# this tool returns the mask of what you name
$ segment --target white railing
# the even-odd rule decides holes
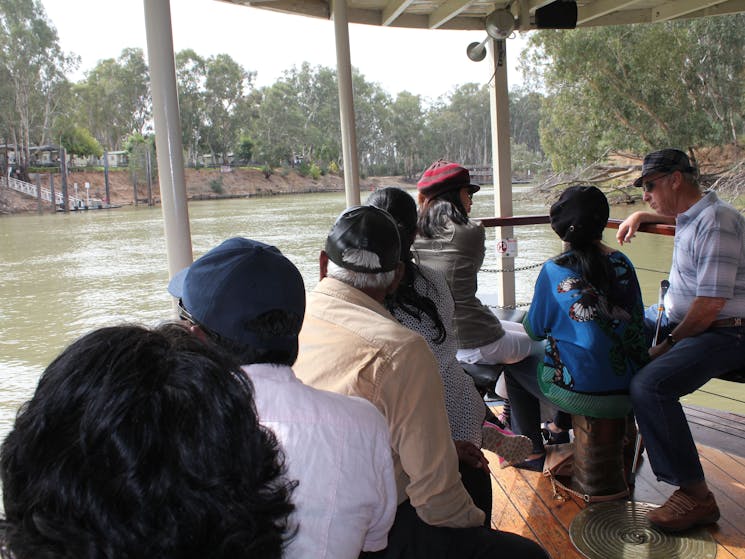
[[[36,185],[10,177],[0,177],[0,185],[34,197],[38,196]],[[73,207],[82,206],[82,199],[72,196],[68,196],[69,207]],[[41,199],[51,203],[51,192],[48,188],[41,187]],[[64,200],[61,192],[55,191],[55,204],[61,206]]]

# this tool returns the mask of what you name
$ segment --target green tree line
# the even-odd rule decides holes
[[[148,68],[141,49],[125,49],[118,58],[101,60],[75,84],[64,77],[79,67],[79,59],[61,52],[55,30],[38,0],[0,0],[1,37],[0,72],[6,79],[0,80],[1,128],[5,143],[18,148],[21,166],[30,161],[29,147],[60,143],[72,155],[99,155],[104,150],[131,149],[152,135],[152,111]],[[273,85],[260,88],[255,86],[256,73],[244,68],[227,54],[205,57],[189,49],[175,54],[185,160],[195,166],[206,154],[213,163],[254,162],[271,167],[298,164],[336,171],[342,163],[336,70],[306,63],[288,70]],[[490,164],[488,89],[485,85],[465,84],[431,103],[407,91],[392,95],[354,69],[353,80],[361,171],[365,174],[402,174],[414,177],[437,156],[477,165]],[[517,119],[513,125],[516,139],[523,144],[522,159],[537,167],[543,159],[538,138],[537,118]],[[527,92],[514,94],[512,103],[517,113],[526,113],[540,96]]]
[[[745,15],[653,24],[532,33],[522,61],[527,84],[510,92],[513,168],[519,173],[538,173],[550,164],[556,169],[566,169],[593,161],[610,148],[639,153],[668,144],[684,147],[741,142],[745,134],[744,111]],[[48,21],[39,0],[0,0],[0,133],[19,155],[21,164],[30,162],[30,146],[61,143],[71,154],[88,155],[142,144],[153,134],[149,71],[141,49],[124,49],[118,58],[102,60],[75,84],[65,77],[79,66],[79,59],[61,51],[53,24]],[[212,162],[258,163],[269,167],[298,164],[322,170],[337,170],[342,164],[336,70],[306,63],[288,70],[272,86],[255,87],[256,75],[225,54],[203,57],[191,49],[176,53],[176,67],[185,157],[194,166],[207,155]],[[360,166],[366,175],[399,174],[415,177],[432,160],[443,157],[474,165],[488,165],[491,161],[488,87],[484,84],[463,84],[432,102],[406,91],[392,95],[354,69],[353,82]]]

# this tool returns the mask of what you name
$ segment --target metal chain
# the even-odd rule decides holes
[[[497,273],[514,272],[521,271],[538,268],[543,266],[544,262],[540,262],[540,263],[518,267],[511,269],[499,269],[481,268],[479,271],[489,273]]]
[[[665,271],[642,267],[636,266],[635,267],[636,270],[642,270],[650,272],[658,273],[660,274],[667,275],[669,274],[669,270]]]
[[[536,264],[528,265],[520,267],[516,267],[512,269],[504,269],[482,268],[480,270],[481,272],[490,273],[496,273],[515,272],[538,268],[542,266],[545,263],[541,262]],[[667,271],[660,270],[636,266],[635,269],[638,270],[642,270],[666,275],[669,274],[669,270]]]
[[[485,305],[492,309],[501,309],[514,310],[521,307],[529,307],[531,304],[531,302],[521,302],[514,305]]]

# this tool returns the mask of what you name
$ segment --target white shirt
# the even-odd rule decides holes
[[[303,384],[289,367],[264,364],[257,364],[242,367],[255,386],[255,400],[261,424],[271,429],[276,435],[284,450],[289,479],[299,481],[291,499],[297,508],[289,521],[299,529],[296,536],[289,544],[284,556],[296,559],[344,558],[356,559],[361,551],[377,551],[386,548],[388,533],[396,512],[397,496],[387,423],[378,410],[366,400],[316,389]]]

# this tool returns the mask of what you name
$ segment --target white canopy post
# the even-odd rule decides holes
[[[169,277],[191,264],[193,258],[185,183],[182,142],[182,135],[178,103],[170,10],[169,0],[144,0],[146,34],[151,85],[156,146],[162,209],[164,218]]]
[[[359,167],[356,136],[351,64],[346,0],[334,0],[332,12],[334,23],[337,63],[337,67],[340,113],[342,143],[346,200],[347,207],[360,205]]]
[[[509,101],[506,56],[506,41],[491,39],[490,44],[490,65],[493,79],[490,83],[490,107],[491,121],[494,195],[495,213],[496,217],[509,217],[513,215],[512,197]],[[515,304],[515,282],[514,271],[499,273],[497,288],[498,288],[499,305],[512,308]],[[496,227],[497,240],[503,240],[514,237],[513,227]],[[514,270],[515,257],[501,257],[501,266],[502,270]]]

